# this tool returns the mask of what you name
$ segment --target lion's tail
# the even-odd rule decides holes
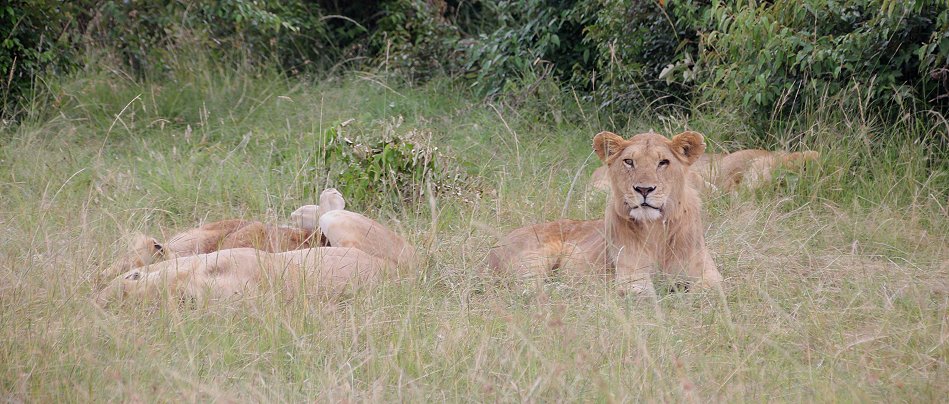
[[[812,151],[808,150],[808,151],[788,153],[784,158],[784,161],[790,163],[797,162],[804,163],[802,162],[813,161],[819,159],[820,153],[816,151]]]

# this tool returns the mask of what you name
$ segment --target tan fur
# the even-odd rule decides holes
[[[316,225],[315,230],[275,227],[256,222],[236,224],[231,221],[218,222],[185,232],[175,251],[122,262],[144,262],[112,280],[95,298],[97,303],[104,305],[117,299],[160,296],[164,295],[197,300],[214,299],[243,294],[265,285],[290,291],[305,287],[308,291],[317,290],[336,292],[347,285],[374,281],[395,268],[408,269],[415,263],[415,249],[400,236],[379,223],[360,214],[343,210],[342,196],[333,202],[321,198],[322,209],[299,209],[294,213],[296,223]],[[157,244],[153,239],[142,237],[135,240],[139,252],[129,257],[139,257]],[[325,247],[303,247],[321,235]],[[208,240],[220,240],[216,248]],[[197,248],[213,248],[206,252]]]
[[[626,140],[610,132],[602,132],[594,138],[594,150],[604,163],[611,192],[604,219],[587,221],[564,220],[529,226],[515,230],[503,239],[489,252],[488,263],[494,269],[532,276],[548,274],[553,269],[584,272],[613,271],[622,291],[655,295],[650,275],[657,269],[670,274],[686,276],[701,286],[719,286],[722,279],[705,244],[700,212],[701,204],[697,192],[690,183],[690,166],[700,160],[705,148],[701,134],[693,132],[684,132],[670,139],[654,133],[640,134]]]
[[[173,259],[131,270],[112,281],[94,297],[94,302],[103,307],[112,302],[127,299],[141,300],[167,298],[173,301],[197,301],[256,296],[263,288],[288,292],[291,297],[302,288],[306,294],[333,295],[340,293],[347,287],[367,284],[378,280],[392,264],[354,248],[322,247],[278,253],[272,253],[251,248],[229,249]]]
[[[116,274],[128,269],[142,266],[161,258],[164,249],[157,239],[138,233],[129,237],[127,254],[105,270],[99,274],[103,277],[113,276]]]
[[[705,154],[691,168],[690,181],[694,188],[701,190],[719,190],[733,192],[743,188],[753,190],[761,187],[771,182],[774,172],[779,169],[794,170],[800,170],[807,161],[813,161],[819,159],[819,153],[815,151],[793,152],[760,150],[756,149],[747,149],[725,154]],[[606,176],[606,166],[601,166],[595,170],[591,177],[592,182],[595,188],[603,190],[609,190],[608,180]]]
[[[284,227],[271,225],[256,221],[234,220],[224,220],[206,224],[172,236],[166,243],[160,243],[155,238],[142,235],[133,235],[127,256],[120,259],[101,273],[100,277],[108,279],[128,270],[154,263],[177,258],[213,252],[223,249],[247,247],[272,252],[279,252],[324,245],[317,233],[298,228]]]
[[[297,227],[277,226],[260,222],[235,219],[218,221],[210,223],[176,234],[163,243],[158,242],[155,238],[139,234],[131,237],[127,254],[99,274],[101,279],[109,279],[129,270],[156,262],[233,248],[253,248],[270,252],[280,252],[324,246],[328,246],[326,238],[322,237],[316,224],[321,214],[330,211],[345,208],[345,201],[337,189],[330,188],[322,192],[320,198],[323,209],[316,205],[307,205],[298,209],[290,216]]]
[[[805,162],[819,159],[819,153],[815,151],[791,152],[749,149],[738,151],[724,155],[712,155],[706,164],[697,164],[693,169],[709,183],[722,190],[729,191],[736,191],[740,188],[757,189],[771,182],[774,173],[777,169],[798,170],[802,168]]]
[[[414,248],[399,235],[377,222],[358,213],[345,210],[333,210],[322,215],[319,219],[320,229],[330,245],[334,247],[355,248],[400,267],[410,267],[416,264],[416,254]]]
[[[313,232],[318,231],[319,227],[318,220],[324,213],[335,210],[341,210],[345,209],[345,201],[340,192],[333,188],[322,191],[320,198],[320,205],[305,205],[299,208],[291,214],[291,219],[296,227]]]

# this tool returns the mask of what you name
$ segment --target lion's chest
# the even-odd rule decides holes
[[[626,265],[647,266],[656,266],[664,270],[672,270],[677,266],[676,251],[680,249],[681,239],[666,223],[659,220],[654,223],[631,223],[627,221],[614,222],[607,226],[605,241],[606,255],[609,267],[614,269],[618,266]]]

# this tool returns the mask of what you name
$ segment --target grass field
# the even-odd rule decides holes
[[[598,164],[590,146],[592,135],[606,129],[629,135],[651,129],[670,135],[688,127],[705,133],[712,149],[741,147],[745,129],[720,113],[607,121],[580,103],[535,96],[513,107],[476,101],[462,88],[439,82],[412,89],[388,84],[384,78],[367,75],[309,83],[276,78],[265,72],[232,72],[222,69],[182,70],[164,83],[140,83],[117,71],[89,71],[48,83],[21,125],[3,127],[0,138],[0,400],[14,402],[94,401],[607,401],[944,401],[949,395],[949,173],[945,160],[915,140],[947,130],[919,127],[912,119],[892,127],[829,107],[815,110],[808,125],[773,133],[771,147],[811,148],[824,154],[820,163],[760,191],[709,195],[705,208],[707,242],[726,281],[724,293],[661,293],[657,305],[618,297],[608,280],[553,277],[542,285],[525,285],[481,276],[486,252],[499,236],[518,226],[563,217],[600,218],[606,196],[591,189],[588,176]],[[336,185],[335,172],[316,163],[322,133],[351,118],[344,133],[366,137],[417,132],[444,154],[444,167],[466,173],[479,198],[443,195],[414,204],[369,198],[350,200],[350,208],[381,220],[414,241],[426,259],[415,278],[392,281],[337,301],[290,303],[265,294],[252,301],[224,302],[195,308],[132,304],[102,310],[89,303],[97,272],[124,251],[123,235],[136,231],[165,236],[205,221],[241,217],[284,223],[296,206],[313,202],[321,189]]]

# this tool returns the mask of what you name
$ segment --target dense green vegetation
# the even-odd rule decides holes
[[[940,401],[949,394],[949,168],[946,119],[947,7],[939,1],[741,2],[673,1],[368,1],[74,2],[13,0],[0,6],[3,121],[0,125],[0,343],[0,398],[9,401],[771,401]],[[629,135],[651,129],[669,135],[686,129],[703,132],[711,152],[750,147],[820,151],[821,159],[802,172],[781,172],[775,182],[759,190],[704,195],[707,243],[725,279],[724,293],[667,293],[668,280],[655,304],[619,296],[608,279],[556,275],[537,285],[485,274],[484,255],[500,236],[518,226],[560,218],[601,218],[606,198],[588,182],[598,163],[589,142],[602,129]],[[286,224],[289,213],[332,185],[343,190],[351,209],[379,219],[414,242],[424,259],[415,275],[331,301],[283,300],[271,294],[197,307],[130,303],[103,310],[89,303],[97,272],[125,251],[124,236],[136,231],[165,236],[207,221],[240,217]]]
[[[7,27],[0,49],[0,70],[9,81],[4,97],[4,116],[16,114],[11,104],[32,97],[43,74],[75,70],[106,57],[127,68],[134,77],[160,79],[174,69],[172,60],[195,49],[209,50],[215,58],[272,66],[289,75],[328,75],[351,69],[380,71],[395,79],[415,83],[447,75],[475,88],[482,96],[531,92],[543,81],[556,81],[561,90],[595,102],[603,113],[624,115],[633,112],[723,104],[737,107],[740,119],[753,121],[763,133],[827,97],[847,101],[849,108],[866,108],[890,121],[932,110],[944,115],[949,109],[949,4],[939,0],[898,1],[884,0],[739,2],[733,1],[576,0],[482,1],[408,0],[334,2],[322,1],[121,2],[94,0],[72,2],[20,0],[0,9],[0,26]]]

